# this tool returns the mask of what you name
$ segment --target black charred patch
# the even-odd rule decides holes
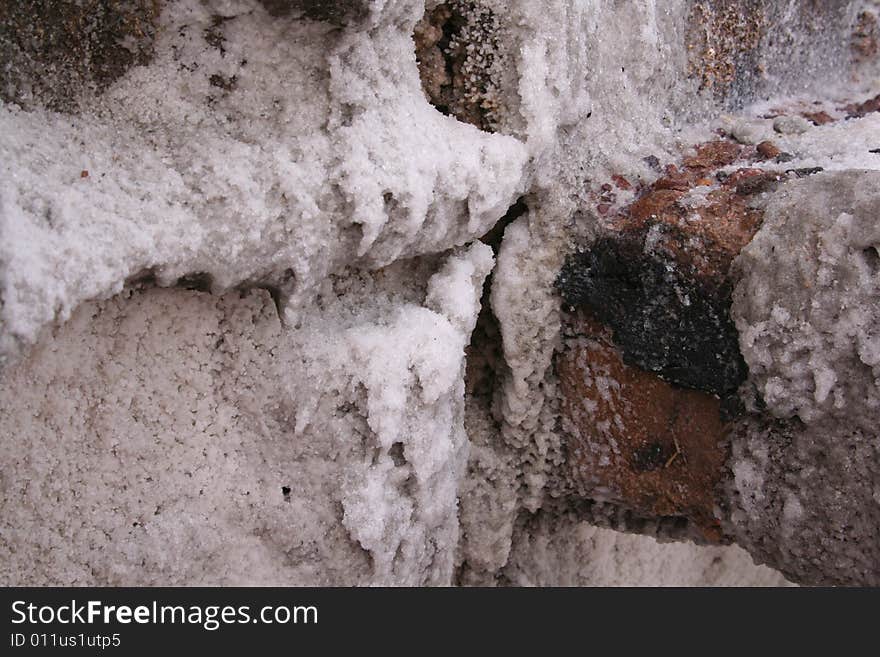
[[[656,470],[662,468],[669,457],[666,449],[663,444],[655,442],[643,446],[634,451],[631,460],[631,464],[634,470],[638,472],[646,472]]]
[[[575,253],[568,257],[555,283],[566,302],[572,306],[585,306],[601,322],[612,329],[615,343],[621,350],[626,364],[649,371],[674,384],[723,396],[732,393],[746,379],[747,367],[739,351],[737,331],[730,317],[731,287],[729,282],[708,284],[681,272],[674,262],[654,253],[646,253],[641,239],[605,237],[596,241],[588,251]]]
[[[213,277],[210,273],[204,272],[194,272],[177,279],[176,286],[185,289],[193,291],[211,292],[213,283]]]

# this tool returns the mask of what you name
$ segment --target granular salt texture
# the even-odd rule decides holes
[[[732,437],[731,478],[725,486],[732,510],[727,530],[757,561],[778,569],[793,581],[813,585],[876,586],[880,583],[880,440],[876,430],[861,430],[845,422],[828,419],[805,425],[796,420],[769,421],[765,418],[748,418],[738,423]]]
[[[2,477],[0,579],[5,584],[410,584],[450,584],[458,535],[457,500],[468,452],[463,420],[463,352],[479,308],[479,289],[492,264],[491,249],[480,244],[444,261],[399,263],[380,276],[357,275],[338,278],[322,295],[324,306],[295,327],[283,328],[270,297],[264,290],[215,296],[200,292],[149,288],[81,305],[67,322],[6,372],[0,386],[0,445],[9,458]]]
[[[493,17],[471,63],[490,62],[491,99],[498,109],[494,135],[437,113],[422,94],[412,37],[414,24],[437,2],[360,0],[350,14],[336,1],[319,11],[307,0],[176,0],[159,16],[150,65],[132,67],[100,96],[85,95],[76,116],[0,105],[0,358],[19,352],[23,361],[5,365],[0,436],[13,465],[4,471],[4,582],[156,583],[452,583],[459,560],[494,582],[511,552],[519,509],[537,510],[552,494],[559,457],[552,358],[559,336],[558,302],[552,286],[572,234],[589,234],[593,218],[574,212],[591,179],[611,170],[653,176],[643,158],[675,152],[683,124],[715,115],[720,101],[689,76],[685,32],[691,2],[586,3],[479,0]],[[505,345],[496,416],[490,409],[469,425],[476,448],[468,464],[461,382],[463,350],[475,315],[476,283],[489,265],[485,249],[461,253],[443,265],[437,254],[484,235],[525,191],[530,211],[504,238],[491,295]],[[813,49],[796,29],[798,58],[776,57],[761,93],[826,84],[839,74],[839,23],[832,19]],[[178,290],[124,293],[126,280],[152,277],[161,285],[197,281],[217,294],[240,285],[272,288],[284,322],[265,293],[208,295]],[[459,541],[457,501],[469,536]],[[687,561],[693,547],[666,546]],[[21,561],[23,554],[40,555],[35,567]],[[752,99],[739,91],[734,105]]]
[[[505,369],[498,400],[498,419],[502,420],[503,442],[518,452],[521,475],[520,504],[533,511],[540,507],[548,479],[559,460],[559,438],[556,432],[556,417],[551,364],[559,330],[559,303],[552,287],[552,280],[561,265],[561,250],[551,230],[546,230],[547,215],[530,211],[510,224],[506,229],[493,276],[491,304],[500,326]],[[535,239],[543,232],[544,240]]]
[[[502,572],[504,584],[521,586],[785,586],[790,584],[779,573],[765,566],[756,566],[747,552],[737,546],[717,547],[702,547],[686,543],[659,542],[653,537],[628,534],[597,527],[571,514],[540,513],[524,519],[517,529],[509,562]]]
[[[519,194],[526,155],[523,145],[512,137],[488,134],[437,113],[422,96],[411,35],[421,2],[392,3],[374,12],[368,31],[340,31],[325,23],[273,17],[252,3],[232,0],[209,7],[195,0],[170,3],[162,15],[152,65],[133,68],[85,113],[72,118],[44,110],[25,112],[12,105],[0,106],[0,281],[4,301],[0,316],[0,358],[35,340],[44,324],[65,319],[82,300],[118,293],[128,278],[150,269],[164,286],[192,273],[208,273],[217,292],[246,281],[279,285],[287,280],[292,305],[310,303],[319,282],[347,264],[381,267],[401,257],[436,252],[466,242],[486,232]]]
[[[764,226],[736,263],[743,276],[735,291],[733,313],[739,330],[742,352],[750,368],[750,380],[768,413],[780,420],[745,418],[733,434],[728,490],[732,500],[731,534],[757,558],[780,569],[794,579],[807,583],[880,584],[880,437],[877,420],[880,410],[880,219],[880,172],[850,170],[821,174],[785,185],[767,205]]]
[[[771,413],[780,418],[798,417],[808,424],[824,418],[842,420],[854,427],[875,432],[880,411],[880,201],[880,171],[849,171],[821,174],[785,185],[767,205],[764,224],[754,240],[743,250],[738,264],[743,276],[735,290],[733,312],[740,335],[741,350],[750,369],[750,376]]]

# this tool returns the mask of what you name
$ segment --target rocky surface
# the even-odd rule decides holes
[[[805,583],[877,583],[877,508],[877,252],[875,178],[880,160],[876,2],[640,1],[614,2],[497,0],[312,2],[307,0],[168,0],[161,2],[0,3],[0,440],[4,452],[0,579],[9,584],[758,584]]]
[[[878,258],[880,203],[875,193],[880,177],[877,171],[843,171],[791,183],[767,205],[765,225],[737,262],[742,276],[735,293],[734,310],[756,394],[767,408],[762,416],[752,416],[740,422],[733,443],[735,451],[732,490],[740,503],[731,518],[738,540],[763,558],[774,561],[795,579],[812,583],[880,584],[880,560],[877,453],[880,443],[877,421],[880,404],[880,262]],[[780,244],[798,244],[797,248],[781,248]]]
[[[4,63],[0,75],[0,99],[27,107],[37,107],[43,104],[53,109],[71,111],[76,109],[86,96],[103,91],[133,66],[146,64],[151,60],[161,0],[100,0],[44,2],[40,0],[3,0],[0,4],[0,58]]]
[[[570,309],[564,320],[564,346],[557,359],[567,460],[575,485],[569,495],[620,505],[631,514],[623,523],[635,529],[645,518],[678,519],[696,540],[737,541],[799,582],[852,584],[877,582],[876,448],[878,295],[876,171],[845,168],[826,173],[822,166],[783,168],[796,158],[766,138],[753,147],[735,141],[757,141],[737,123],[724,139],[707,142],[683,153],[681,169],[671,163],[651,185],[635,187],[632,203],[616,203],[617,191],[633,188],[620,174],[591,197],[599,222],[598,237],[568,258],[556,283]],[[808,119],[816,127],[863,119],[876,111],[873,99],[797,114],[775,111],[764,118],[776,133],[794,135],[792,146],[813,128],[785,129],[779,118]],[[849,142],[856,160],[865,153],[862,142]],[[847,503],[834,501],[846,489]],[[832,155],[825,164],[840,167]]]
[[[138,287],[106,301],[82,305],[71,318],[5,375],[0,390],[0,440],[9,460],[3,474],[2,581],[41,584],[312,584],[447,585],[453,576],[458,530],[456,500],[467,457],[462,385],[463,350],[477,314],[481,282],[492,262],[489,247],[480,245],[436,265],[404,266],[375,278],[367,277],[341,302],[329,297],[322,312],[286,329],[268,292],[258,290],[218,296],[191,290]],[[428,285],[408,288],[399,282],[428,273]],[[452,299],[442,292],[446,284],[458,293]],[[338,281],[338,291],[355,281]]]
[[[567,347],[558,360],[563,428],[571,432],[573,438],[567,445],[567,463],[578,496],[619,503],[641,518],[685,519],[693,523],[704,540],[718,542],[722,538],[719,520],[715,518],[716,496],[715,489],[721,479],[727,454],[724,448],[725,429],[718,398],[700,391],[679,388],[640,368],[626,365],[609,331],[594,319],[582,314],[570,324],[577,337],[568,336]]]

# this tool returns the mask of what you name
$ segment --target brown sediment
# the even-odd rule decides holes
[[[38,0],[0,0],[0,60],[5,64],[0,69],[0,98],[29,108],[40,103],[56,111],[75,111],[84,92],[101,92],[133,66],[146,64],[152,58],[157,19],[162,5],[161,0],[97,0],[45,2]]]
[[[431,9],[415,26],[413,37],[423,90],[430,103],[442,113],[490,132],[494,132],[498,117],[497,96],[493,79],[493,66],[497,55],[494,28],[494,15],[488,7],[465,0],[450,0]]]

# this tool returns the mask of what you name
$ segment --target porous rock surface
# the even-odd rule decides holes
[[[877,420],[880,415],[880,259],[877,250],[880,240],[880,172],[849,170],[791,183],[768,204],[763,230],[744,250],[738,264],[744,274],[736,290],[733,310],[741,330],[741,343],[757,393],[766,405],[767,420],[753,417],[740,421],[734,441],[733,481],[729,484],[740,503],[732,518],[739,541],[761,557],[779,564],[794,579],[811,583],[880,584],[880,432]]]
[[[876,235],[871,226],[877,133],[875,2],[631,1],[369,0],[186,0],[56,3],[57,12],[30,12],[0,0],[0,433],[3,448],[0,580],[7,584],[785,584],[783,575],[807,583],[873,583],[877,576],[876,360]],[[703,166],[689,145],[711,143],[718,135],[779,159],[779,190],[756,186],[742,203],[770,218],[723,280],[733,304],[721,302],[744,360],[717,384],[696,392],[661,358],[655,368],[603,329],[605,353],[635,395],[648,391],[665,413],[697,397],[720,447],[707,452],[712,490],[686,469],[688,449],[707,440],[664,416],[630,416],[653,432],[671,421],[674,428],[614,459],[616,482],[637,481],[642,500],[608,489],[600,457],[572,459],[573,439],[614,441],[642,434],[600,427],[628,397],[605,398],[604,419],[587,403],[600,389],[579,377],[603,361],[560,370],[572,347],[570,303],[558,283],[568,261],[607,235],[608,217],[640,200],[676,161],[681,169],[734,176],[732,161]],[[772,248],[783,243],[813,282],[805,292],[784,276]],[[702,178],[695,175],[674,202],[702,208]],[[791,229],[786,208],[813,205],[809,232]],[[621,318],[652,317],[637,294]],[[826,190],[853,188],[839,213]],[[693,489],[657,500],[654,484],[669,492],[684,482]],[[686,266],[668,280],[694,282]],[[822,176],[781,175],[821,167]],[[656,483],[632,477],[630,465]],[[684,240],[684,253],[705,253]]]

